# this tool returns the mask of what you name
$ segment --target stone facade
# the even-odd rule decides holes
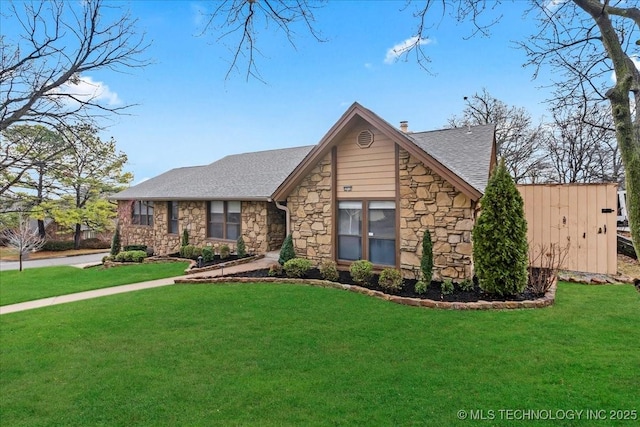
[[[416,278],[419,273],[420,261],[422,254],[422,240],[425,229],[429,229],[433,243],[434,267],[434,279],[440,280],[447,278],[457,281],[472,277],[472,252],[471,233],[474,223],[474,205],[468,197],[456,189],[448,182],[430,170],[403,149],[399,152],[400,205],[400,256],[401,268],[405,277]]]
[[[178,234],[169,233],[169,221],[168,202],[154,202],[154,222],[152,226],[132,225],[131,201],[119,201],[118,211],[122,245],[143,244],[154,249],[154,253],[158,255],[165,255],[178,252],[181,244],[183,229],[189,230],[189,244],[202,247],[207,246],[218,247],[226,243],[234,252],[236,243],[230,240],[207,238],[207,201],[178,201],[179,216]],[[260,254],[280,248],[285,236],[285,220],[284,212],[276,208],[273,203],[258,201],[254,202],[242,202],[241,213],[241,231],[248,253]]]
[[[291,213],[292,239],[297,256],[307,258],[318,264],[323,260],[333,259],[332,230],[332,213],[333,207],[331,185],[331,156],[327,155],[301,182],[288,196],[287,205]]]
[[[434,278],[438,280],[448,278],[459,281],[472,277],[472,254],[471,233],[474,223],[474,205],[469,198],[404,150],[399,151],[399,206],[396,213],[400,216],[399,246],[400,254],[400,267],[405,278],[418,278],[422,253],[422,240],[426,227],[430,230],[433,242],[434,264]],[[331,188],[332,176],[330,156],[326,156],[290,194],[287,201],[291,216],[293,244],[297,255],[309,259],[318,264],[323,260],[335,260],[332,238],[332,211],[334,207]]]
[[[424,229],[429,229],[433,242],[434,264],[434,279],[440,280],[448,278],[458,281],[473,277],[471,232],[475,222],[475,204],[469,198],[404,150],[400,148],[398,157],[399,191],[397,210],[400,226],[398,238],[399,248],[399,266],[405,278],[419,278],[421,252]],[[327,154],[288,196],[287,207],[290,212],[292,239],[297,256],[306,258],[317,264],[324,260],[335,260],[333,236],[334,226],[332,222],[335,207],[333,198],[331,154]],[[179,202],[179,234],[168,234],[168,207],[166,202],[156,202],[154,208],[154,225],[150,227],[131,225],[131,203],[122,200],[119,204],[122,244],[145,244],[155,249],[155,253],[163,255],[179,251],[183,226],[189,230],[190,243],[199,246],[218,246],[225,243],[235,250],[235,241],[221,240],[207,238],[207,203],[203,201]],[[259,254],[280,249],[285,236],[285,215],[274,203],[262,202],[242,202],[242,233],[248,252]]]

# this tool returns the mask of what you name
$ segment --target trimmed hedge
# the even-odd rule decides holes
[[[111,245],[110,243],[97,238],[91,238],[83,240],[80,243],[80,249],[108,249],[112,246]]]
[[[302,278],[312,267],[312,263],[310,260],[302,258],[294,258],[287,261],[283,266],[284,270],[288,278]]]
[[[126,262],[141,263],[147,256],[146,251],[136,250],[131,251],[123,251],[117,254],[115,258],[115,262]]]
[[[59,251],[74,250],[74,241],[61,241],[51,240],[46,242],[41,249],[43,251]]]
[[[136,244],[134,245],[128,245],[124,246],[122,250],[125,251],[145,251],[147,250],[147,246],[145,245]]]

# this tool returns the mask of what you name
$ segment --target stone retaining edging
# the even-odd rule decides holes
[[[193,266],[197,265],[197,262],[189,259],[188,261],[192,261],[190,266],[186,271],[185,269],[185,274],[193,274],[202,272],[211,271],[243,264],[251,262],[265,257],[266,256],[263,254],[246,257],[226,262],[208,266],[200,268],[196,268]]]
[[[232,283],[270,283],[303,284],[345,290],[377,298],[399,304],[420,307],[454,310],[476,310],[544,308],[554,304],[557,287],[557,279],[544,296],[534,300],[516,301],[486,301],[482,300],[475,302],[450,302],[390,295],[385,293],[354,285],[348,285],[330,281],[313,279],[269,278],[229,277],[202,277],[198,278],[175,279],[175,284],[209,284]]]

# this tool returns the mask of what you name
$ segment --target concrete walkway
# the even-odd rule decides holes
[[[0,315],[72,302],[128,292],[166,286],[174,284],[176,279],[182,278],[205,277],[217,277],[222,275],[222,270],[213,270],[204,272],[181,276],[112,287],[98,289],[76,293],[52,297],[19,303],[4,306],[0,306]],[[224,275],[232,274],[260,269],[267,268],[278,260],[279,252],[270,252],[263,258],[244,264],[224,268]],[[82,267],[83,263],[75,266]]]

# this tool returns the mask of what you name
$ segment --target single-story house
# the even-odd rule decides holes
[[[471,277],[473,271],[471,233],[478,211],[478,202],[486,187],[490,172],[496,162],[494,125],[487,125],[422,132],[410,132],[405,121],[398,129],[358,103],[354,103],[316,145],[230,155],[208,165],[173,169],[112,196],[118,203],[122,244],[147,244],[158,254],[177,253],[184,229],[189,231],[190,244],[216,247],[224,243],[233,248],[238,237],[242,235],[248,251],[256,253],[279,250],[286,235],[291,233],[296,254],[318,263],[324,260],[332,260],[345,267],[355,260],[368,259],[377,267],[394,267],[402,270],[404,277],[413,278],[419,274],[423,232],[428,228],[433,236],[434,277],[460,280]]]

